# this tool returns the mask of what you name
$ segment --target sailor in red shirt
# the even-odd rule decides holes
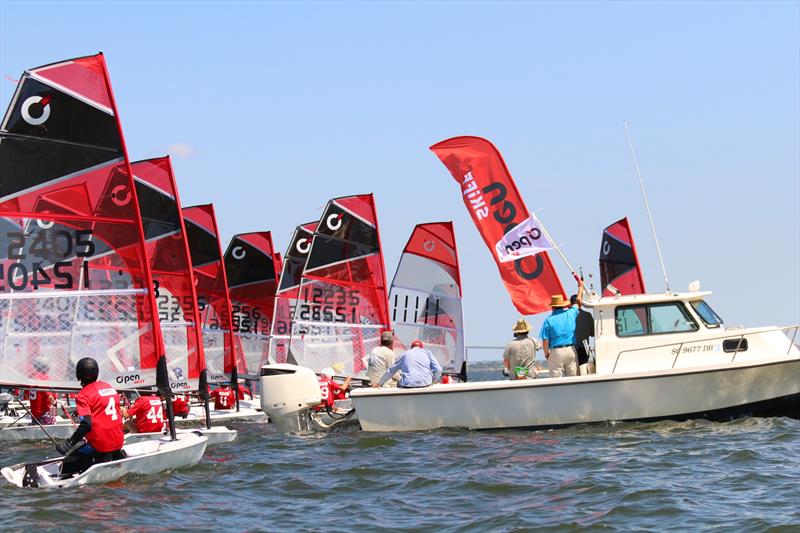
[[[190,413],[190,408],[189,403],[185,395],[176,395],[173,399],[173,412],[175,416],[179,416],[185,419]]]
[[[225,384],[211,392],[211,397],[214,401],[214,410],[227,410],[234,409],[236,405],[236,393],[232,390],[228,384]]]
[[[318,377],[322,400],[319,408],[324,408],[327,410],[333,408],[335,400],[347,398],[346,394],[350,387],[351,378],[347,377],[342,385],[333,380],[334,370],[329,367],[324,369]]]
[[[25,392],[25,397],[30,400],[30,411],[32,416],[42,425],[55,424],[55,418],[51,411],[51,407],[55,405],[56,401],[55,395],[49,391],[39,390],[31,390]],[[35,421],[31,421],[32,426],[38,423]]]
[[[125,458],[123,449],[124,439],[119,395],[113,387],[102,381],[98,381],[99,367],[93,358],[83,358],[76,364],[76,376],[83,387],[77,396],[76,401],[80,424],[71,437],[60,442],[56,447],[57,452],[64,454],[84,438],[88,442],[63,459],[61,475],[80,473],[95,464]]]
[[[237,392],[238,400],[241,400],[240,401],[245,399],[245,392],[249,397],[251,401],[253,398],[251,390],[242,384],[240,379],[240,382],[238,383]]]
[[[121,408],[123,417],[127,419],[134,418],[125,423],[125,427],[133,433],[159,433],[164,431],[165,427],[163,408],[161,400],[158,396],[152,394],[139,397],[130,409]]]

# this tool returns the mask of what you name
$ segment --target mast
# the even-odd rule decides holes
[[[670,289],[668,278],[655,227],[654,222],[649,205],[638,163],[632,142],[628,127],[627,121],[623,121],[623,122],[635,169],[637,175],[645,206],[655,243],[664,279],[666,292],[669,293]]]

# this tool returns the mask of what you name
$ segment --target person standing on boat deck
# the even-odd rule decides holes
[[[577,301],[577,295],[570,296],[570,304],[574,306],[577,304],[579,312],[576,318],[575,337],[575,346],[577,357],[578,374],[588,373],[588,368],[582,365],[588,365],[589,357],[584,340],[588,344],[589,338],[594,336],[594,322],[592,314],[582,308]]]
[[[528,379],[532,379],[536,377],[535,363],[535,355],[537,351],[541,346],[536,340],[528,336],[531,327],[524,318],[520,318],[513,329],[514,339],[506,347],[503,356],[504,367],[508,370],[509,380]]]
[[[98,381],[99,369],[96,361],[89,357],[80,359],[76,365],[76,376],[83,387],[76,397],[77,413],[81,423],[71,437],[58,443],[56,450],[63,455],[84,438],[88,442],[64,459],[61,471],[62,475],[82,472],[95,464],[125,458],[123,449],[124,440],[119,393],[106,382]]]
[[[394,334],[390,331],[384,331],[380,337],[380,346],[375,347],[369,354],[367,366],[367,377],[371,383],[378,383],[386,371],[396,362],[397,356],[393,350]],[[396,387],[401,375],[397,373],[386,382],[386,387]]]
[[[573,376],[577,375],[577,370],[575,345],[575,326],[583,294],[583,285],[581,281],[576,301],[578,306],[570,306],[570,302],[565,300],[561,294],[551,296],[551,303],[552,313],[545,320],[542,326],[540,335],[542,340],[545,357],[548,362],[550,377]]]
[[[124,426],[132,433],[159,433],[164,431],[165,425],[162,402],[158,396],[152,394],[150,395],[140,396],[128,410],[125,406],[120,407],[123,418],[128,419]]]
[[[422,341],[416,340],[411,343],[411,348],[402,354],[394,364],[384,374],[378,383],[373,383],[372,387],[377,388],[381,387],[399,371],[401,371],[402,376],[398,384],[399,388],[413,388],[426,387],[439,380],[442,373],[442,368],[432,353],[425,349]]]

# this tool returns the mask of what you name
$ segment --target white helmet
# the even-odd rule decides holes
[[[325,367],[320,373],[320,374],[325,376],[331,378],[334,376],[334,370],[330,367]]]

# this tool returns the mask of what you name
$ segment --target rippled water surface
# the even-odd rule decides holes
[[[454,430],[400,434],[369,434],[350,428],[321,437],[290,437],[277,434],[270,425],[242,424],[237,442],[209,448],[202,462],[194,468],[158,476],[128,478],[110,485],[55,491],[20,489],[3,483],[0,493],[3,531],[52,528],[59,531],[182,531],[405,530],[584,530],[800,531],[800,420],[744,418],[724,423],[702,421],[610,424],[537,432],[477,432]],[[49,445],[16,444],[0,448],[0,465],[55,455]]]

